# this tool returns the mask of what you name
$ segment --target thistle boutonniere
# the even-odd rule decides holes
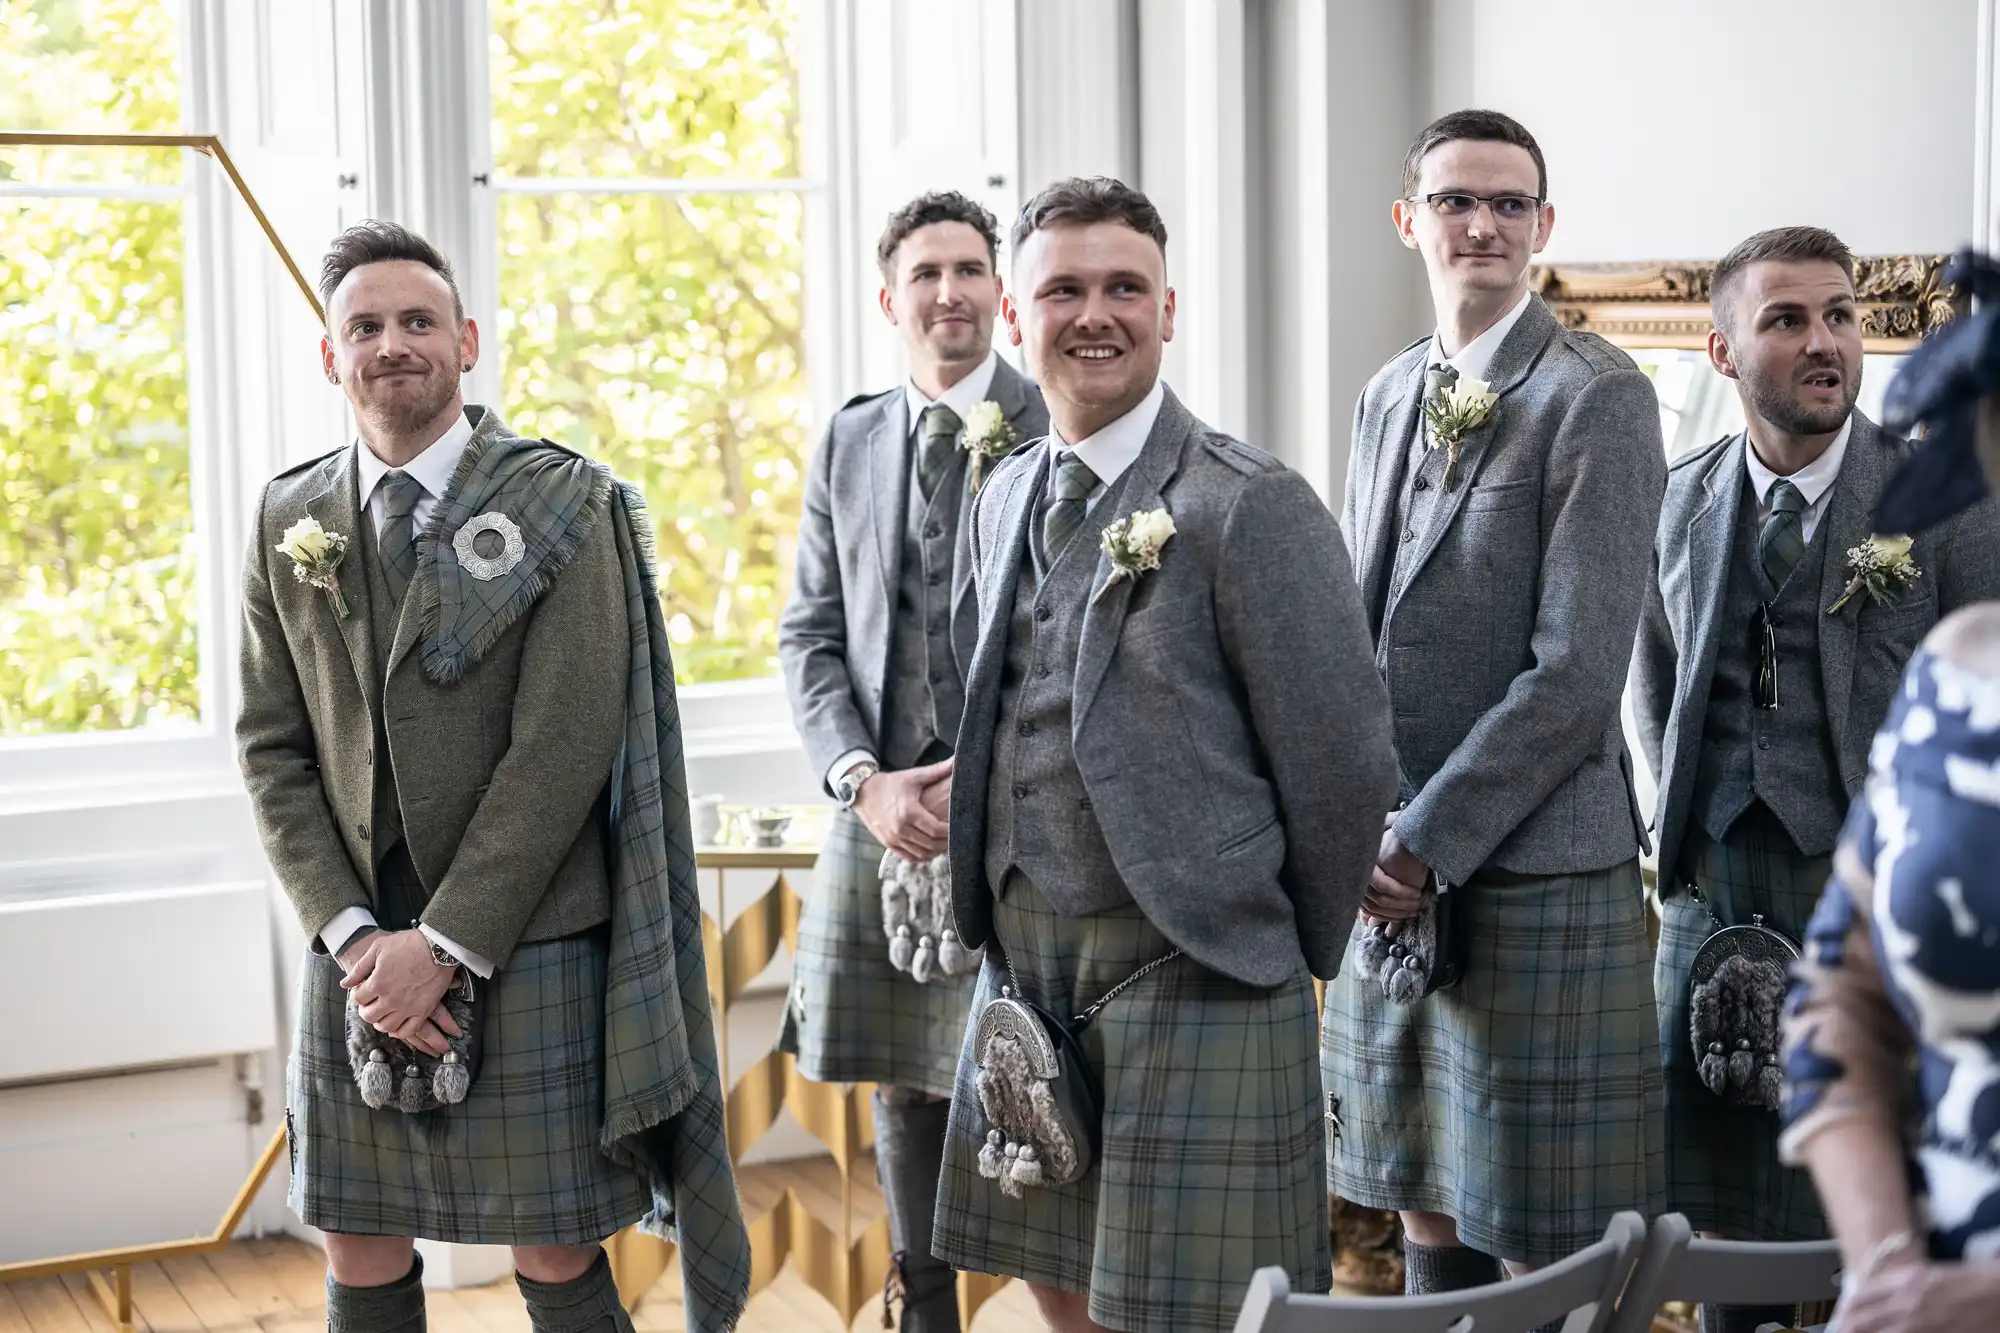
[[[1431,449],[1442,448],[1446,451],[1447,462],[1443,485],[1449,491],[1457,485],[1460,456],[1466,435],[1486,421],[1498,396],[1485,380],[1463,377],[1446,384],[1437,384],[1426,397],[1422,408],[1431,429]]]
[[[1911,558],[1912,537],[1902,535],[1872,535],[1847,552],[1849,578],[1841,595],[1826,611],[1830,615],[1837,613],[1859,592],[1866,592],[1871,600],[1878,604],[1893,604],[1896,594],[1916,581],[1923,573]]]
[[[350,613],[337,583],[337,571],[348,544],[347,535],[324,529],[316,519],[307,516],[287,528],[274,549],[294,561],[294,571],[298,581],[320,588],[325,592],[339,616],[344,618]]]
[[[1160,568],[1162,549],[1176,531],[1174,520],[1164,507],[1148,511],[1134,511],[1129,518],[1118,520],[1102,530],[1101,548],[1111,561],[1113,568],[1105,583],[1091,599],[1094,606],[1115,584],[1125,580],[1136,581],[1141,574]]]
[[[963,423],[961,446],[971,453],[971,485],[975,494],[982,483],[986,464],[1008,456],[1018,444],[1017,434],[1005,417],[998,403],[991,399],[978,402],[969,409]]]

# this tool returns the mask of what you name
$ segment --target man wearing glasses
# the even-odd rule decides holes
[[[1874,513],[1888,479],[1912,448],[1856,411],[1864,351],[1851,252],[1832,232],[1798,225],[1758,233],[1732,249],[1714,271],[1709,359],[1717,371],[1736,382],[1748,428],[1677,460],[1670,474],[1632,676],[1637,731],[1659,783],[1661,939],[1655,975],[1665,1071],[1668,1204],[1705,1231],[1735,1240],[1822,1240],[1829,1233],[1810,1178],[1779,1163],[1777,1107],[1767,1088],[1738,1086],[1721,1059],[1750,1042],[1743,1065],[1776,1071],[1775,1032],[1733,1029],[1726,1014],[1694,998],[1696,954],[1717,930],[1760,923],[1798,942],[1825,885],[1849,800],[1866,776],[1871,744],[1913,651],[1942,614],[2000,594],[2000,532],[1989,500],[1920,533],[1878,595],[1865,587],[1846,597],[1855,549],[1870,549]],[[1708,1333],[1747,1333],[1765,1322],[1791,1322],[1788,1308],[1706,1306],[1702,1318]]]
[[[1528,267],[1554,225],[1543,156],[1528,130],[1500,113],[1463,110],[1427,126],[1409,150],[1393,217],[1403,243],[1424,258],[1437,331],[1403,350],[1366,386],[1357,409],[1343,522],[1393,707],[1402,804],[1389,818],[1347,964],[1327,990],[1322,1045],[1333,1191],[1364,1206],[1401,1210],[1411,1294],[1472,1287],[1567,1255],[1595,1240],[1617,1210],[1654,1211],[1662,1190],[1661,1082],[1639,851],[1644,837],[1620,726],[1620,697],[1650,570],[1649,547],[1666,477],[1658,406],[1647,377],[1602,338],[1565,329],[1528,287]],[[1432,967],[1433,958],[1461,963],[1456,980]]]

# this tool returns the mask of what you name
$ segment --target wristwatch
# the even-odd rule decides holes
[[[863,783],[880,771],[879,763],[867,760],[861,760],[850,766],[835,785],[835,795],[844,808],[851,808]]]
[[[430,940],[429,944],[431,956],[435,964],[441,967],[455,969],[462,966],[462,962],[434,941]]]

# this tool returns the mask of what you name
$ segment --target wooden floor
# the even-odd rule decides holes
[[[325,1264],[320,1250],[292,1238],[239,1241],[216,1255],[144,1265],[134,1270],[135,1305],[143,1321],[137,1326],[166,1333],[323,1333]],[[0,1333],[116,1333],[81,1275],[0,1285]],[[488,1286],[427,1294],[428,1327],[435,1333],[529,1333],[528,1319],[513,1281],[508,1279]],[[789,1187],[827,1224],[837,1226],[841,1205],[838,1175],[829,1160],[738,1170],[747,1214],[759,1216]],[[749,1304],[738,1333],[842,1333],[835,1311],[789,1267]],[[1024,1286],[1012,1282],[980,1309],[973,1333],[1039,1333],[1044,1327]],[[677,1263],[642,1301],[633,1321],[642,1333],[685,1333]],[[862,1170],[852,1202],[855,1227],[865,1227],[885,1211],[871,1171]],[[854,1331],[881,1328],[881,1297],[876,1294],[856,1317]]]

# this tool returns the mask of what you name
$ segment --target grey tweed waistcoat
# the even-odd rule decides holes
[[[1409,443],[1410,456],[1406,480],[1398,498],[1396,541],[1391,577],[1384,590],[1389,601],[1400,595],[1419,565],[1418,554],[1427,544],[1424,540],[1440,507],[1447,461],[1444,449],[1430,449],[1420,413],[1419,423]],[[1385,638],[1377,643],[1377,667],[1387,673],[1389,644]],[[1414,794],[1406,790],[1401,795],[1405,799]]]
[[[1756,499],[1746,478],[1726,590],[1721,607],[1718,649],[1704,722],[1692,803],[1694,822],[1719,842],[1755,799],[1771,809],[1803,855],[1821,855],[1833,850],[1848,805],[1828,736],[1819,649],[1819,623],[1825,611],[1818,603],[1826,546],[1826,522],[1822,520],[1800,561],[1775,597],[1757,559],[1759,520]],[[1756,609],[1768,600],[1776,623],[1779,707],[1758,709],[1752,691],[1759,655]]]
[[[393,858],[407,863],[409,851],[403,846],[404,828],[386,728],[384,701],[385,683],[378,664],[394,641],[402,605],[388,587],[372,523],[364,508],[360,530],[349,549],[360,556],[366,575],[367,607],[377,662],[368,679],[369,704],[375,727],[372,752],[374,782],[373,819],[378,860],[374,872],[377,894],[376,912],[384,929],[407,929],[413,922],[391,918],[421,909],[422,902],[391,904],[380,901],[386,882],[381,869]],[[401,892],[421,891],[413,867],[408,874],[391,877]]]
[[[1019,567],[1002,671],[987,799],[986,882],[998,893],[1010,868],[1024,873],[1062,915],[1082,916],[1129,902],[1078,770],[1073,747],[1072,706],[1076,662],[1099,554],[1097,536],[1108,515],[1116,513],[1125,477],[1097,502],[1047,573],[1038,574],[1039,524]]]
[[[966,465],[963,451],[959,451],[940,477],[928,503],[921,494],[914,462],[905,484],[908,488],[901,569],[891,627],[890,650],[884,692],[881,762],[893,770],[941,760],[951,753],[964,707],[964,692],[951,638],[952,573]]]

